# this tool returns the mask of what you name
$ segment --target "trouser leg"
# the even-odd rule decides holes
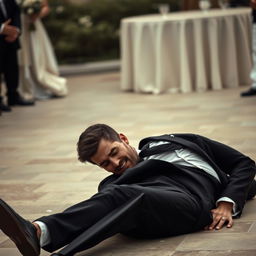
[[[143,192],[128,202],[118,208],[115,209],[76,238],[68,245],[63,249],[58,252],[58,255],[65,256],[71,256],[75,253],[90,248],[103,240],[120,232],[134,236],[141,237],[157,237],[187,233],[195,230],[195,228],[199,215],[201,215],[202,210],[197,201],[190,197],[186,194],[175,191],[159,191],[158,189],[140,188],[135,185],[131,188],[138,191],[142,190]]]
[[[37,220],[44,222],[47,226],[49,230],[51,241],[52,242],[43,248],[48,251],[53,251],[62,247],[68,244],[72,241],[82,233],[98,222],[110,213],[120,207],[124,207],[126,203],[138,197],[142,192],[133,189],[125,186],[110,186],[102,192],[98,193],[91,198],[73,206],[64,211],[64,212],[40,218]],[[118,232],[122,232],[119,229]]]
[[[19,75],[18,61],[17,52],[16,50],[8,50],[6,54],[6,62],[3,69],[4,69],[4,74],[7,90],[8,101],[10,99],[16,99],[18,93]]]
[[[2,85],[3,81],[3,75],[5,56],[4,49],[2,49],[4,48],[0,49],[0,104],[3,100],[2,89],[3,83]],[[2,45],[0,46],[1,48],[2,46]]]
[[[252,41],[252,45],[253,53],[252,51],[253,62],[253,66],[251,71],[250,76],[252,80],[252,86],[255,90],[256,88],[256,25],[254,22],[253,27],[253,31],[252,35],[253,35]]]
[[[195,226],[202,211],[202,209],[198,203],[193,197],[181,192],[173,191],[163,191],[163,189],[142,187],[135,185],[111,185],[105,190],[89,199],[68,209],[62,213],[49,216],[38,219],[46,224],[49,229],[52,242],[43,248],[48,251],[53,251],[71,243],[76,238],[78,239],[78,250],[83,250],[91,247],[95,245],[106,238],[118,233],[125,233],[133,236],[146,237],[157,237],[182,234],[190,232],[199,228]],[[207,212],[203,225],[207,226],[210,222],[209,212]],[[75,241],[72,248],[76,250],[77,241]]]
[[[2,97],[2,73],[1,73],[1,68],[0,68],[0,105],[2,102],[3,101],[3,97]],[[1,63],[0,63],[0,66],[1,66]],[[1,62],[1,61],[0,61]]]
[[[135,219],[138,212],[138,209],[141,204],[144,194],[139,194],[138,196],[112,211],[84,232],[81,234],[68,245],[63,249],[58,252],[58,255],[71,256],[75,253],[92,247],[105,239],[123,231],[128,231],[126,230],[132,229],[136,227],[136,223]]]

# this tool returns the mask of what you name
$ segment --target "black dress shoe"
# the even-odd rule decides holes
[[[24,99],[19,95],[13,98],[11,97],[12,98],[8,98],[8,104],[11,106],[19,105],[22,106],[31,106],[35,104],[35,102],[31,100],[26,100]]]
[[[252,96],[256,95],[256,89],[251,87],[250,89],[246,91],[241,93],[241,96],[244,97],[248,96]]]
[[[6,112],[10,112],[11,110],[11,108],[10,107],[6,105],[1,102],[0,103],[0,110]]]
[[[0,198],[0,228],[16,245],[22,255],[27,256],[38,256],[40,253],[40,249],[39,240],[37,236],[36,229],[33,224],[28,221],[24,219],[19,215],[9,206],[2,200]]]

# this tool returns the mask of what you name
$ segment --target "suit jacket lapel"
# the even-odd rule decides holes
[[[146,138],[141,141],[140,144],[139,148],[141,149],[143,146],[149,142],[156,141],[166,141],[173,142],[193,150],[194,151],[201,156],[207,159],[208,160],[216,166],[212,161],[206,152],[200,148],[197,144],[176,136],[172,134],[168,135],[163,135],[159,136],[151,137]]]
[[[214,169],[219,175],[221,182],[225,184],[227,181],[226,176],[223,175],[222,172],[219,167],[215,164],[207,153],[207,152],[201,149],[197,144],[190,141],[184,139],[179,136],[177,136],[170,134],[172,135],[165,135],[147,138],[142,140],[140,144],[140,147],[144,145],[142,144],[152,141],[167,141],[176,143],[181,145],[186,148],[190,149],[194,152],[196,153],[208,162]]]
[[[216,165],[205,151],[200,148],[197,144],[184,139],[180,137],[176,137],[173,135],[174,136],[170,136],[170,140],[174,142],[178,143],[190,149],[191,149],[201,156],[205,159],[209,161],[210,163],[215,169],[219,169],[217,165]]]
[[[4,22],[5,19],[2,13],[2,10],[0,8],[0,26],[2,22]]]
[[[1,21],[5,21],[6,20],[8,15],[7,11],[7,7],[5,2],[3,1],[5,0],[0,0],[0,17]]]

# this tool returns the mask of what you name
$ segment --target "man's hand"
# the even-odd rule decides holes
[[[5,22],[4,21],[4,25],[3,29],[2,34],[6,35],[5,40],[8,42],[13,42],[18,38],[19,34],[19,29],[16,27],[8,24],[12,23],[11,22],[11,19],[10,19]]]
[[[218,207],[216,209],[212,209],[211,211],[213,216],[213,222],[207,227],[205,229],[213,230],[214,229],[218,230],[221,229],[227,222],[227,227],[230,228],[231,228],[233,224],[233,220],[232,215],[233,204],[229,202],[222,201],[218,203]]]

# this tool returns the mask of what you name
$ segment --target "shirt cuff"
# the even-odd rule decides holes
[[[16,29],[19,35],[21,34],[21,31],[17,26]]]
[[[228,197],[221,197],[221,198],[217,200],[216,205],[218,205],[218,203],[222,201],[227,202],[229,202],[233,204],[233,208],[232,215],[233,217],[239,214],[239,211],[237,209],[236,203],[231,199]]]
[[[45,246],[50,243],[51,239],[50,238],[50,234],[48,229],[45,223],[44,223],[40,221],[34,221],[34,223],[38,224],[41,230],[40,243],[40,245],[41,247]]]

